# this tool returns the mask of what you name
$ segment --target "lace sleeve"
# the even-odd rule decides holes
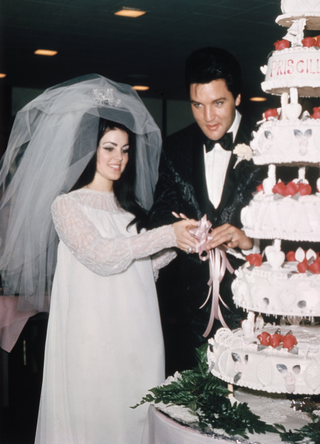
[[[172,225],[165,226],[140,234],[134,235],[130,237],[120,236],[113,238],[106,238],[101,235],[94,225],[85,215],[79,202],[68,195],[58,196],[52,206],[52,215],[54,224],[59,237],[63,241],[78,260],[84,265],[92,271],[102,276],[106,276],[119,273],[127,268],[133,260],[149,256],[158,252],[165,248],[176,246],[176,240]]]
[[[163,268],[169,264],[172,260],[176,258],[177,254],[173,249],[167,249],[163,251],[156,254],[152,256],[152,267],[155,280],[156,281],[157,281],[160,269]]]

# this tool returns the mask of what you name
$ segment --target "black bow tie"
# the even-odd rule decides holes
[[[233,141],[232,132],[228,133],[225,133],[223,137],[221,139],[214,141],[215,140],[210,140],[208,139],[206,144],[206,152],[210,152],[214,147],[215,143],[219,143],[224,150],[231,151],[233,148]]]

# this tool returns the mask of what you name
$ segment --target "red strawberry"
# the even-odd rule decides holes
[[[264,191],[263,186],[262,184],[261,184],[257,186],[256,189],[257,192],[262,191]]]
[[[297,344],[297,341],[295,337],[291,334],[288,334],[283,337],[283,348],[290,350]]]
[[[298,186],[298,192],[299,192],[301,196],[308,195],[310,195],[312,191],[311,185],[303,183],[299,183]]]
[[[271,335],[269,339],[269,345],[271,345],[273,347],[278,347],[283,341],[283,336],[277,333]]]
[[[269,345],[269,341],[270,335],[268,332],[262,332],[261,334],[257,336],[258,340],[260,341],[261,345],[267,346]]]
[[[308,267],[308,262],[306,258],[303,261],[298,264],[297,268],[300,274],[301,273],[305,273]]]
[[[320,259],[317,259],[313,261],[312,264],[310,264],[308,268],[312,273],[316,274],[320,274]]]
[[[273,187],[273,190],[272,190],[274,194],[280,194],[284,196],[285,196],[286,190],[286,184],[285,186],[284,182],[280,181]]]
[[[280,50],[284,49],[289,48],[290,45],[288,40],[284,39],[282,40],[278,41],[274,43],[275,48],[276,50]]]
[[[315,46],[316,46],[317,42],[315,39],[316,38],[311,37],[307,37],[305,38],[301,41],[304,47],[308,47],[309,48]]]
[[[286,256],[287,261],[292,262],[296,261],[295,254],[295,252],[293,251],[289,251]]]
[[[247,261],[249,261],[250,265],[253,265],[258,267],[261,266],[262,262],[262,255],[260,254],[250,254],[246,256]]]
[[[316,40],[316,45],[315,46],[319,47],[320,45],[320,36],[317,36],[313,38]]]
[[[320,107],[314,107],[313,110],[313,114],[309,117],[316,119],[320,119]]]
[[[274,117],[278,117],[278,112],[277,108],[273,108],[275,109],[269,109],[263,113],[263,117],[267,120],[269,119],[267,118]]]
[[[285,196],[290,196],[288,195],[294,196],[298,191],[298,187],[296,183],[292,181],[291,181],[286,185]]]

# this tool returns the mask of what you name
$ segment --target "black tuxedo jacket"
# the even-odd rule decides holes
[[[251,162],[243,160],[234,168],[237,157],[232,154],[226,176],[225,183],[220,204],[218,210],[214,208],[208,197],[205,174],[204,152],[203,145],[205,141],[205,137],[198,125],[195,123],[164,140],[159,170],[159,179],[156,187],[154,204],[150,210],[148,228],[153,228],[178,221],[172,216],[172,211],[185,214],[189,218],[199,220],[205,213],[214,227],[228,223],[241,229],[240,215],[241,209],[248,204],[257,186],[266,175]],[[164,324],[167,319],[171,319],[175,325],[174,338],[167,338],[166,348],[171,348],[174,341],[178,341],[177,348],[173,353],[177,356],[181,347],[184,355],[189,356],[185,364],[177,365],[173,370],[186,368],[194,363],[191,356],[194,348],[206,341],[202,336],[208,322],[211,302],[203,309],[198,309],[207,298],[209,273],[208,263],[200,261],[197,254],[188,255],[177,249],[178,256],[168,267],[160,272],[158,287],[159,300]],[[220,287],[220,294],[233,312],[223,310],[225,320],[230,328],[238,327],[240,320],[243,316],[241,311],[241,316],[237,315],[232,299],[231,290],[231,276],[227,271]],[[251,132],[245,124],[241,122],[234,145],[241,143],[249,144]],[[238,268],[241,262],[227,256],[234,268]],[[214,330],[222,325],[216,321],[214,325]],[[166,327],[163,323],[165,339],[166,339]],[[186,348],[182,345],[185,341],[189,343]]]

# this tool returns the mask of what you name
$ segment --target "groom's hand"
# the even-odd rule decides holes
[[[229,224],[225,224],[213,229],[209,234],[209,239],[207,243],[207,249],[210,250],[223,244],[230,248],[236,248],[238,247],[242,250],[248,250],[252,248],[253,244],[252,240],[245,235],[244,231]]]

